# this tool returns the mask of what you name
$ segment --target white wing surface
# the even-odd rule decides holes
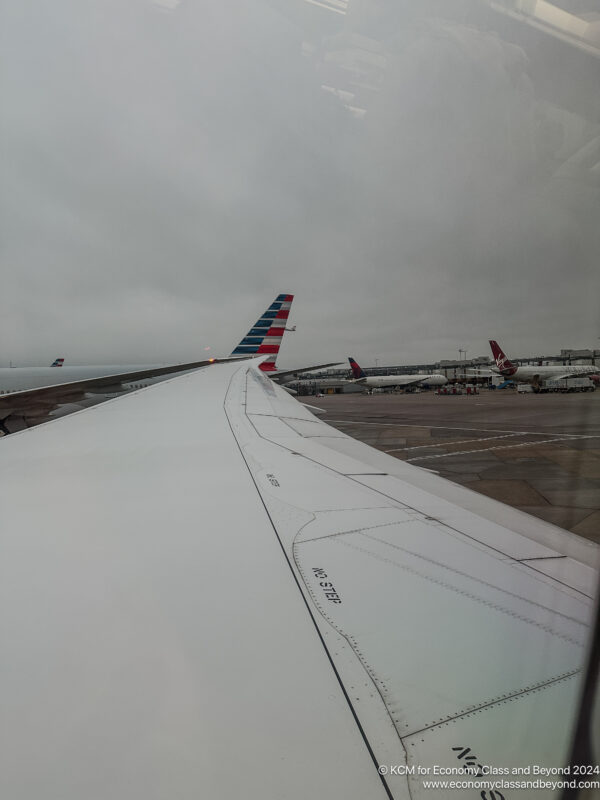
[[[393,385],[391,380],[389,385],[402,386],[406,386],[415,385],[423,381],[424,377],[423,375],[399,375],[393,377]]]
[[[436,767],[561,765],[566,759],[596,581],[597,547],[509,508],[497,504],[368,448],[324,424],[252,365],[226,364],[171,380],[11,437],[0,445],[3,680],[0,787],[3,798],[109,798],[333,798],[341,800],[493,797],[472,788],[433,791],[422,785]],[[537,798],[554,797],[552,790],[530,793]]]
[[[84,378],[73,378],[69,381],[69,376],[81,375],[81,368],[61,368],[60,377],[65,377],[61,383],[56,383],[56,371],[50,368],[43,370],[35,369],[35,378],[22,379],[26,381],[34,380],[40,383],[33,388],[19,390],[11,388],[4,394],[0,396],[0,426],[10,433],[47,420],[52,411],[64,404],[78,402],[84,399],[87,393],[116,392],[124,391],[127,384],[205,367],[224,361],[233,361],[246,360],[247,356],[230,357],[226,359],[211,359],[174,365],[155,366],[144,369],[130,369],[115,373],[115,367],[86,368],[93,374]],[[93,375],[96,369],[103,374]]]
[[[567,380],[571,380],[579,378],[583,378],[598,372],[598,368],[596,366],[592,366],[589,370],[585,370],[583,367],[581,372],[577,371],[576,373],[572,372],[568,372],[563,374],[558,374],[549,376],[546,380],[558,381]],[[543,380],[544,380],[544,376],[540,376]]]

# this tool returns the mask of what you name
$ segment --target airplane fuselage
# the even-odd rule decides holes
[[[505,379],[520,382],[530,383],[536,386],[542,381],[562,379],[572,377],[582,377],[597,374],[598,368],[594,365],[528,365],[518,366],[512,362],[504,352],[496,340],[489,340],[490,345],[496,366],[497,374],[502,375]]]
[[[371,388],[392,388],[396,387],[400,388],[415,385],[439,386],[444,385],[448,382],[447,378],[441,374],[413,374],[407,375],[372,376],[360,378],[355,382]]]
[[[598,373],[598,367],[593,365],[582,365],[572,366],[556,365],[533,366],[528,365],[526,366],[520,366],[511,374],[510,370],[500,371],[505,378],[528,383],[555,379],[561,377],[583,377]]]

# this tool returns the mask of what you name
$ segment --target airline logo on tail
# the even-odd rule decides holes
[[[349,361],[353,376],[356,379],[367,377],[362,369],[352,357],[349,357]]]
[[[490,340],[489,342],[498,370],[504,375],[508,376],[512,375],[517,371],[517,367],[509,360],[496,341]]]
[[[268,358],[260,364],[260,369],[266,372],[276,371],[276,360],[284,334],[286,330],[295,330],[295,326],[289,329],[286,326],[291,306],[294,296],[290,294],[280,294],[259,319],[233,351],[231,355],[257,354],[255,355],[269,354]]]
[[[54,367],[62,367],[64,362],[64,358],[56,358],[52,364],[49,366]]]

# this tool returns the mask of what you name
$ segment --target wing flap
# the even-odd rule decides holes
[[[407,523],[398,531],[387,530],[393,545],[361,532],[332,536],[296,545],[295,557],[314,602],[319,604],[323,618],[349,641],[354,652],[381,693],[400,737],[405,738],[442,721],[451,721],[464,713],[488,706],[499,698],[519,694],[533,686],[541,686],[564,675],[574,674],[580,666],[585,635],[583,622],[573,627],[568,613],[574,603],[562,605],[564,616],[551,621],[552,635],[548,633],[550,618],[541,600],[539,588],[549,592],[544,583],[529,589],[527,576],[520,574],[521,582],[510,593],[488,581],[486,587],[473,576],[473,558],[458,571],[419,555],[415,543],[424,533],[418,523]],[[528,641],[526,654],[518,647],[507,647],[500,658],[489,658],[501,642]],[[340,603],[331,602],[317,569],[325,572]],[[504,586],[515,576],[503,575]],[[414,599],[419,597],[419,612],[414,609]],[[384,606],[380,587],[386,585]],[[488,753],[488,759],[497,759],[497,753]]]
[[[370,487],[383,495],[399,501],[451,530],[455,530],[459,534],[493,548],[503,555],[518,560],[557,556],[559,552],[527,537],[514,532],[497,523],[489,522],[482,524],[481,518],[474,514],[428,492],[412,487],[402,487],[394,477],[383,475],[365,475],[356,479],[363,485]]]
[[[347,436],[333,436],[328,439],[320,438],[319,442],[328,450],[334,450],[369,465],[372,472],[385,473],[401,482],[391,480],[384,485],[381,477],[376,482],[387,492],[394,494],[399,485],[403,485],[401,497],[406,500],[413,488],[419,490],[419,496],[427,502],[428,513],[446,514],[444,519],[450,523],[468,517],[468,512],[484,523],[476,522],[479,529],[485,527],[485,522],[491,522],[501,526],[506,531],[519,534],[527,540],[538,543],[552,550],[571,557],[581,564],[596,564],[598,557],[598,544],[471,490],[440,477],[430,470],[414,466]]]
[[[518,695],[500,697],[486,707],[469,710],[449,721],[441,720],[405,739],[405,743],[414,763],[424,765],[428,774],[410,777],[412,800],[447,800],[458,796],[470,800],[524,797],[556,799],[560,795],[551,789],[530,790],[500,787],[496,784],[501,780],[514,781],[535,780],[531,765],[545,765],[548,751],[567,752],[570,744],[570,724],[557,724],[556,709],[570,707],[577,702],[578,681],[575,676],[566,675],[542,686],[534,686]],[[426,788],[422,779],[468,781],[478,774],[480,765],[507,771],[488,774],[481,779],[489,784],[477,782],[470,789]],[[435,775],[435,764],[430,763],[428,754],[432,752],[447,754],[447,760],[438,766],[462,771],[457,774]],[[486,754],[497,752],[498,740],[502,739],[501,750],[505,763],[496,758],[486,762]],[[510,774],[514,767],[529,770],[529,774]],[[490,659],[498,656],[500,646],[496,646],[490,654]],[[528,738],[522,735],[522,730],[529,730],[531,734]],[[532,719],[536,723],[532,731]],[[496,783],[493,789],[490,782]]]

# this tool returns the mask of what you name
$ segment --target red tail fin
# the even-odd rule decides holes
[[[355,379],[366,377],[364,372],[362,369],[352,357],[349,357],[350,366]]]
[[[489,342],[498,370],[504,375],[513,375],[516,371],[516,367],[508,358],[495,340],[490,340]]]

